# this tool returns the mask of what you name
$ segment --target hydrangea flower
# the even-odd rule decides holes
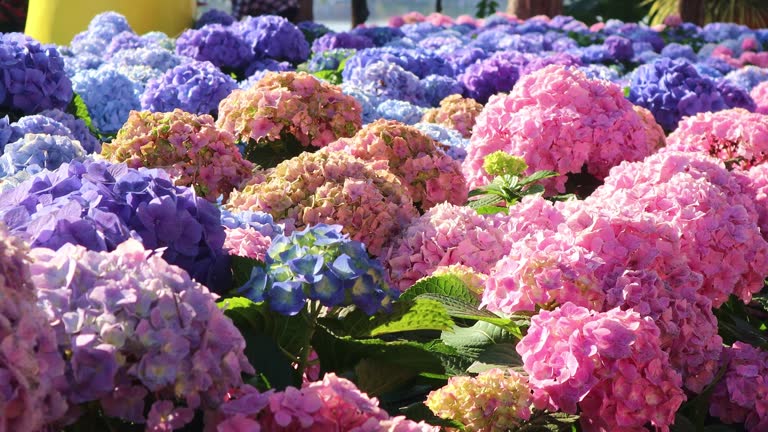
[[[71,133],[70,137],[79,141],[86,153],[99,153],[101,149],[101,143],[91,132],[83,120],[61,110],[56,109],[42,111],[40,115],[50,118],[60,123],[68,129]]]
[[[441,53],[441,57],[445,59],[446,62],[453,71],[453,76],[458,76],[466,70],[466,68],[480,60],[489,57],[491,53],[479,47],[469,46],[462,46],[450,52]]]
[[[367,48],[371,48],[375,46],[374,42],[369,38],[365,36],[348,32],[344,32],[336,33],[330,32],[314,40],[312,44],[312,51],[313,55],[334,49],[353,49],[358,50]]]
[[[754,101],[756,105],[755,112],[763,114],[768,114],[768,81],[759,84],[754,87],[750,93],[750,95]]]
[[[401,290],[407,289],[419,279],[431,275],[437,267],[454,264],[461,264],[467,266],[480,273],[488,274],[498,260],[507,254],[512,243],[505,228],[505,217],[499,214],[486,216],[478,215],[472,208],[445,203],[436,205],[410,224],[393,242],[386,254],[386,266],[395,285]]]
[[[207,9],[195,22],[193,28],[198,29],[202,28],[207,25],[212,24],[220,24],[224,26],[228,26],[234,23],[235,21],[234,17],[229,13],[223,10],[219,9]]]
[[[216,206],[197,196],[192,189],[174,186],[166,173],[160,170],[132,169],[125,166],[87,160],[65,164],[54,171],[44,171],[36,174],[16,187],[0,194],[0,220],[6,223],[13,234],[25,239],[34,247],[57,249],[67,243],[78,244],[95,251],[110,251],[129,238],[140,239],[147,249],[165,248],[162,254],[164,259],[187,270],[197,280],[215,290],[231,289],[228,261],[222,250],[225,235]]]
[[[57,169],[60,165],[84,156],[85,152],[79,142],[66,136],[41,134],[28,134],[16,141],[6,145],[4,154],[0,158],[0,178],[13,175],[29,166],[36,165],[44,169],[53,170]]]
[[[225,228],[234,229],[238,228],[249,229],[253,229],[267,237],[272,238],[284,232],[283,227],[275,223],[271,214],[259,211],[242,211],[230,212],[228,209],[221,207],[221,223]]]
[[[252,300],[258,302],[267,300],[270,308],[281,314],[294,315],[303,310],[307,301],[317,301],[322,305],[328,307],[344,306],[353,304],[369,315],[390,307],[393,300],[397,298],[398,292],[390,290],[384,269],[378,261],[369,258],[364,245],[358,241],[350,240],[348,235],[342,233],[343,226],[335,225],[317,224],[292,233],[290,236],[279,235],[273,239],[265,255],[264,266],[254,266],[249,282],[237,290]]]
[[[409,194],[399,181],[387,168],[387,163],[383,161],[367,162],[342,152],[331,152],[323,149],[315,153],[303,153],[295,158],[284,161],[268,172],[263,182],[247,186],[240,192],[233,192],[227,205],[231,209],[263,211],[271,214],[275,220],[298,229],[311,225],[322,223],[342,225],[352,239],[363,242],[370,253],[376,256],[381,255],[385,244],[402,230],[418,213],[413,205]]]
[[[143,38],[132,31],[124,31],[113,37],[107,45],[103,54],[103,57],[108,59],[118,52],[129,49],[144,48],[156,45],[153,41]]]
[[[742,109],[737,108],[711,113],[701,113],[683,120],[675,131],[668,136],[666,149],[687,152],[701,152],[717,158],[729,164],[738,166],[744,170],[768,161],[768,125],[763,114],[754,114]]]
[[[61,418],[67,412],[67,403],[61,391],[66,387],[62,379],[65,369],[64,359],[58,350],[55,331],[48,324],[45,314],[38,306],[33,284],[30,279],[28,247],[19,239],[11,235],[4,225],[0,225],[0,295],[4,299],[0,303],[0,374],[3,378],[3,391],[0,395],[0,404],[3,408],[3,414],[0,418],[0,429],[8,431],[37,431]]]
[[[751,112],[755,111],[756,105],[750,96],[748,91],[731,83],[730,81],[724,80],[719,80],[716,84],[716,88],[720,93],[727,108],[741,108]]]
[[[552,311],[543,311],[533,317],[527,335],[515,346],[523,361],[523,367],[528,374],[536,407],[576,413],[578,403],[582,427],[587,431],[606,430],[641,429],[647,422],[658,428],[665,429],[674,422],[676,412],[686,397],[681,388],[681,376],[670,367],[668,356],[660,348],[659,328],[648,318],[642,318],[637,312],[612,309],[605,312],[595,312],[568,302]]]
[[[528,63],[524,65],[520,71],[520,75],[525,75],[536,71],[552,64],[557,64],[565,66],[573,66],[577,67],[583,65],[579,58],[567,53],[555,53],[531,59]]]
[[[412,73],[419,79],[421,79],[429,75],[441,75],[452,76],[452,68],[443,58],[422,49],[411,49],[399,47],[378,47],[359,50],[346,63],[342,76],[344,81],[348,81],[354,74],[360,74],[373,63],[380,62],[395,64]]]
[[[258,261],[264,261],[268,250],[271,244],[271,238],[250,227],[242,228],[238,227],[236,228],[225,228],[226,236],[223,249],[231,255],[248,258]]]
[[[321,37],[325,34],[332,32],[330,28],[323,24],[317,22],[311,21],[303,21],[296,24],[298,28],[302,31],[308,43],[313,43],[317,39]]]
[[[709,414],[727,424],[744,423],[746,431],[758,431],[768,427],[768,401],[766,397],[768,393],[768,354],[762,350],[737,340],[732,347],[724,348],[723,361],[727,366],[725,374],[715,387],[710,400]]]
[[[485,432],[504,430],[513,430],[520,426],[521,421],[530,419],[532,405],[531,390],[526,377],[513,370],[503,370],[495,368],[481,373],[477,377],[457,376],[449,378],[447,385],[430,393],[425,403],[436,416],[448,419],[456,420],[472,431]]]
[[[387,99],[380,103],[378,107],[376,107],[376,113],[381,119],[392,120],[408,125],[412,125],[420,121],[425,110],[424,108],[412,104],[408,102],[399,100]]]
[[[742,185],[744,192],[748,194],[750,200],[754,202],[754,206],[758,216],[758,225],[764,238],[768,241],[768,164],[759,164],[742,173],[743,175],[738,176],[739,181]]]
[[[176,109],[172,112],[164,113],[156,113],[145,111],[133,111],[113,141],[103,145],[101,154],[107,159],[116,162],[124,162],[130,167],[164,168],[170,175],[176,185],[194,187],[198,194],[209,200],[214,201],[222,194],[226,200],[231,191],[249,179],[253,167],[251,163],[243,159],[230,133],[218,130],[215,126],[213,118],[207,114],[199,116]]]
[[[94,127],[102,133],[110,134],[118,131],[127,119],[130,111],[140,109],[140,101],[133,81],[117,70],[111,67],[102,67],[96,70],[85,70],[77,73],[72,79],[74,91],[81,96],[87,108]]]
[[[336,49],[331,49],[321,52],[314,52],[307,64],[307,71],[313,73],[324,70],[330,70],[335,71],[340,67],[341,63],[354,54],[356,50],[343,48]]]
[[[244,355],[245,341],[235,326],[216,305],[217,296],[191,279],[185,271],[166,262],[157,254],[147,250],[136,240],[128,240],[111,252],[90,251],[79,245],[67,244],[56,251],[40,247],[32,251],[31,275],[49,322],[55,330],[60,350],[71,353],[67,368],[67,397],[73,405],[97,400],[106,415],[137,423],[149,422],[148,428],[153,428],[153,412],[165,404],[172,409],[177,401],[183,401],[182,410],[215,409],[222,403],[230,390],[242,384],[241,373],[255,372]],[[154,401],[148,420],[143,416],[149,401]]]
[[[768,69],[766,69],[749,65],[751,66],[746,66],[727,73],[724,78],[724,79],[737,86],[749,92],[756,86],[762,82],[768,81]]]
[[[477,117],[483,109],[483,105],[470,98],[464,98],[458,94],[454,94],[447,97],[440,101],[439,107],[430,109],[425,112],[422,121],[431,123],[435,123],[455,129],[465,138],[470,138]]]
[[[195,61],[177,66],[167,71],[160,77],[149,81],[144,92],[141,96],[141,109],[159,112],[169,112],[178,108],[184,111],[196,114],[215,114],[218,110],[219,103],[233,91],[238,88],[237,83],[233,78],[225,74],[210,62],[206,61]]]
[[[542,170],[551,170],[564,175],[543,182],[550,191],[564,192],[567,173],[578,174],[584,170],[599,180],[607,176],[610,168],[625,160],[639,160],[656,150],[663,133],[642,117],[624,97],[621,88],[605,81],[588,79],[582,72],[556,65],[552,65],[523,77],[509,95],[500,95],[491,99],[477,119],[463,168],[471,187],[477,187],[488,182],[490,178],[482,167],[486,155],[499,150],[524,157],[529,167],[527,174]]]
[[[469,139],[462,137],[460,133],[454,129],[444,126],[432,123],[419,122],[413,125],[414,127],[441,144],[442,149],[451,157],[459,162],[463,161],[467,153],[466,149],[469,144]]]
[[[278,152],[295,152],[297,148],[322,147],[340,137],[348,137],[354,135],[362,124],[360,105],[354,98],[344,95],[339,87],[321,81],[306,73],[285,72],[281,73],[268,73],[253,86],[245,90],[235,91],[221,102],[219,115],[216,125],[221,129],[233,134],[237,140],[248,143],[245,156],[250,160],[273,166],[280,161]]]
[[[462,94],[464,90],[463,86],[454,78],[441,75],[429,75],[421,80],[421,84],[424,89],[424,99],[426,104],[432,107],[438,106],[442,100],[449,96],[456,94]]]
[[[237,34],[232,28],[217,24],[210,24],[198,29],[188,29],[181,34],[176,41],[175,52],[179,55],[186,56],[199,61],[209,61],[215,66],[224,70],[237,70],[249,63],[254,56],[250,45]]]
[[[488,58],[480,60],[468,67],[465,72],[458,76],[458,79],[466,89],[465,96],[473,98],[484,105],[493,94],[510,91],[518,80],[522,69],[529,61],[528,56],[514,51],[501,51],[494,54]]]
[[[44,46],[33,39],[21,33],[1,33],[0,38],[0,91],[0,111],[13,112],[24,114],[34,114],[47,109],[58,108],[65,109],[73,97],[72,84],[64,69],[64,60],[58,51],[53,47]]]
[[[408,191],[415,205],[424,212],[442,202],[448,202],[461,206],[467,199],[468,189],[461,169],[461,165],[443,151],[437,142],[417,129],[395,121],[379,120],[364,127],[352,138],[342,138],[327,146],[329,150],[347,153],[366,161],[387,161],[390,170],[402,183]]]
[[[134,49],[124,50],[117,53],[109,59],[109,63],[118,66],[146,66],[164,72],[188,61],[188,60],[179,56],[168,50],[160,48],[138,48]]]
[[[235,24],[235,30],[252,48],[253,52],[257,58],[265,57],[281,61],[286,61],[296,64],[300,63],[308,59],[310,54],[310,47],[301,30],[285,18],[272,15],[264,15],[255,17],[247,17]]]
[[[56,135],[74,138],[70,130],[60,122],[46,116],[37,114],[22,117],[15,122],[9,125],[10,134],[4,141],[7,143],[11,143],[23,138],[28,134],[37,134]],[[0,155],[4,152],[0,150]]]
[[[398,64],[384,61],[370,63],[364,68],[358,68],[344,78],[345,82],[358,87],[375,95],[382,99],[393,99],[406,101],[414,104],[425,105],[425,92],[418,77]]]

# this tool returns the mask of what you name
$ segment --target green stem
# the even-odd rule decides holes
[[[301,352],[298,367],[298,373],[300,377],[303,377],[309,363],[308,359],[312,348],[311,343],[317,324],[317,319],[321,311],[322,307],[318,301],[309,301],[307,309],[303,310],[302,314],[307,322],[309,331],[307,332]]]

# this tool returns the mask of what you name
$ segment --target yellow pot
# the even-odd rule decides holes
[[[162,31],[173,38],[193,24],[196,12],[196,0],[30,0],[25,33],[43,43],[54,43],[67,46],[76,34],[87,29],[89,23],[96,14],[108,11],[115,11],[124,15],[136,33],[141,34],[151,31]]]

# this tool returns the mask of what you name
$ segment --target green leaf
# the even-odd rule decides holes
[[[316,77],[327,81],[332,84],[336,85],[341,84],[342,80],[341,74],[336,70],[322,70],[312,74]]]
[[[531,418],[514,430],[517,432],[537,432],[546,431],[559,432],[572,431],[580,416],[559,412],[551,413],[542,411],[535,411]]]
[[[630,96],[630,92],[631,90],[629,86],[627,86],[623,88],[623,94],[625,98],[628,98]]]
[[[508,212],[508,208],[506,207],[492,206],[483,206],[475,208],[475,211],[480,215],[486,215],[500,213],[504,213]]]
[[[517,338],[510,332],[500,327],[490,323],[480,321],[471,327],[467,328],[454,327],[453,332],[443,332],[440,339],[447,345],[456,349],[458,353],[474,361],[478,360],[480,356],[489,346],[506,343],[513,344],[517,343]]]
[[[416,299],[428,299],[436,301],[440,303],[444,306],[447,313],[452,317],[473,320],[484,321],[498,326],[510,332],[518,338],[522,338],[521,325],[525,326],[529,326],[529,317],[521,315],[513,315],[513,318],[507,318],[501,317],[485,309],[479,309],[477,302],[468,302],[448,295],[436,293],[425,293],[419,295]]]
[[[426,330],[447,330],[452,328],[453,322],[445,308],[439,301],[425,298],[417,298],[413,301],[399,301],[393,306],[396,310],[393,314],[377,317],[377,321],[385,321],[373,327],[370,331],[370,336],[379,336],[385,334],[409,331]]]
[[[545,189],[543,185],[539,184],[534,184],[524,190],[525,195],[539,195],[544,193]]]
[[[233,287],[237,288],[241,287],[248,282],[253,268],[261,263],[257,260],[245,257],[235,256],[231,256],[231,266],[233,277]]]
[[[536,172],[525,178],[520,181],[520,185],[524,185],[539,181],[547,178],[558,177],[560,174],[554,171],[545,170],[541,170]]]
[[[355,381],[360,390],[372,396],[378,396],[396,389],[407,382],[412,378],[418,375],[420,371],[398,365],[396,365],[381,359],[363,359],[355,367],[356,380]]]
[[[92,122],[87,106],[82,98],[78,93],[74,93],[73,98],[67,110],[68,112],[72,114],[77,118],[83,120],[88,128],[92,133],[98,137],[100,134],[98,130],[97,131]]]
[[[466,205],[471,208],[478,209],[476,208],[488,206],[493,206],[504,201],[503,198],[497,195],[483,195],[479,198],[468,201]]]
[[[431,276],[420,279],[400,296],[399,301],[403,301],[412,300],[423,294],[430,293],[443,295],[464,301],[475,306],[480,304],[475,294],[473,294],[462,280],[454,275],[446,274],[448,275]]]
[[[447,428],[454,428],[461,431],[467,430],[461,423],[448,419],[443,419],[434,415],[430,409],[422,402],[417,402],[400,410],[399,414],[404,415],[409,419],[417,422],[424,421],[432,425]]]

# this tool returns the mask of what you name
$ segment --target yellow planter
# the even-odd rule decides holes
[[[196,0],[30,0],[25,33],[43,43],[54,43],[67,46],[77,33],[85,30],[93,17],[102,12],[115,11],[124,15],[136,33],[141,34],[151,31],[162,31],[173,38],[193,24],[196,11]]]

